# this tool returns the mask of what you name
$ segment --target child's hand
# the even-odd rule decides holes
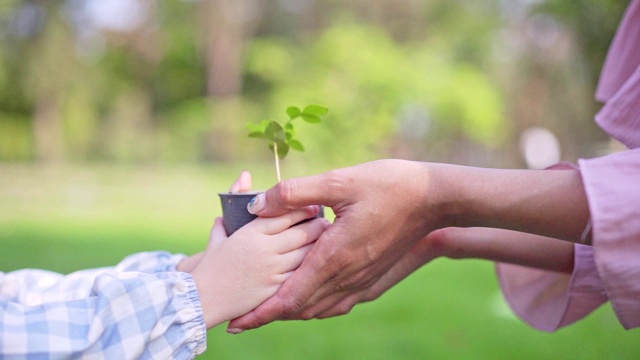
[[[296,210],[282,216],[271,218],[259,218],[244,226],[227,239],[220,217],[217,219],[212,229],[209,244],[202,258],[191,273],[196,282],[200,296],[207,328],[213,327],[221,323],[249,312],[275,293],[280,286],[301,263],[314,242],[329,225],[328,220],[322,218],[291,226],[313,216],[319,211],[317,206]]]
[[[249,171],[242,171],[240,175],[232,185],[230,189],[231,192],[236,192],[240,193],[247,192],[251,191],[252,187],[252,177]],[[201,260],[205,252],[201,252],[190,256],[182,260],[176,267],[177,270],[183,272],[192,272],[195,267]]]

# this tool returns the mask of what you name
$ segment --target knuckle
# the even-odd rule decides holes
[[[342,170],[338,169],[326,171],[323,176],[323,181],[331,192],[340,194],[343,191],[352,191],[357,187],[352,186],[355,181],[356,180],[349,176]]]
[[[325,319],[342,315],[344,315],[340,313],[335,309],[333,309],[329,311],[318,315],[317,318],[318,319]]]
[[[253,318],[248,322],[248,326],[246,326],[250,329],[255,329],[259,328],[264,325],[268,323],[268,321],[266,318],[262,318],[258,316],[253,316]]]
[[[316,314],[311,310],[305,310],[301,312],[300,311],[299,318],[302,320],[310,320],[314,319]]]
[[[362,272],[357,272],[337,283],[334,287],[334,291],[339,292],[348,291],[352,291],[361,288],[367,281],[366,273]]]
[[[338,313],[341,315],[345,315],[349,314],[355,305],[356,304],[350,303],[346,303],[338,306]]]
[[[363,296],[362,301],[365,302],[370,302],[376,300],[380,297],[381,294],[370,292],[368,292]]]
[[[299,312],[302,307],[302,303],[301,302],[296,300],[297,299],[281,299],[281,313],[284,318],[288,318],[292,317]]]
[[[296,182],[292,179],[288,179],[280,182],[275,186],[276,192],[278,196],[280,203],[286,207],[288,205],[293,201],[296,187]]]

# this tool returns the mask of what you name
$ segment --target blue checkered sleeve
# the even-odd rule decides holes
[[[21,270],[9,273],[0,273],[0,357],[4,359],[72,359],[78,358],[101,359],[190,359],[206,350],[206,329],[195,283],[190,275],[175,271],[175,265],[184,257],[163,252],[140,253],[129,257],[115,267],[85,270],[66,275],[39,270]]]

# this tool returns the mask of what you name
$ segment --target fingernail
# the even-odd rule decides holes
[[[245,331],[243,329],[235,328],[228,328],[227,331],[230,334],[237,335],[235,334],[240,334]]]
[[[247,206],[247,208],[248,212],[252,214],[256,214],[263,210],[266,204],[265,201],[265,197],[264,193],[261,193],[251,199]]]

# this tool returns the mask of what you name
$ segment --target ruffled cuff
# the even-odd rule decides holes
[[[621,324],[627,329],[640,327],[640,209],[639,205],[640,201],[640,149],[635,149],[599,158],[580,161],[581,173],[589,201],[593,231],[593,243],[595,263],[613,308]]]
[[[574,252],[575,261],[573,274],[569,274],[535,269],[517,265],[499,263],[496,267],[500,285],[506,300],[516,315],[533,327],[540,330],[551,332],[582,319],[608,300],[606,296],[593,259],[593,250],[590,246],[574,245]]]
[[[187,285],[186,300],[189,306],[185,307],[190,314],[187,314],[187,318],[191,317],[193,319],[191,322],[192,326],[189,332],[195,346],[193,350],[194,355],[200,355],[206,351],[207,347],[207,332],[201,302],[195,281],[190,274],[184,273],[180,273],[179,275],[184,280]]]

